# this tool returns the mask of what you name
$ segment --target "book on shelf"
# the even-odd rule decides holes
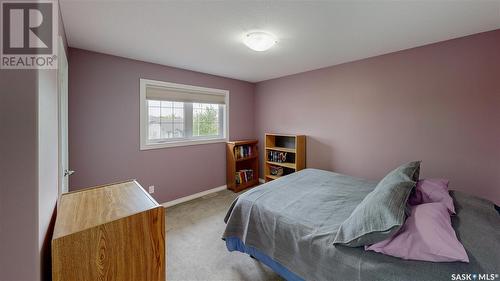
[[[270,161],[280,163],[287,162],[287,152],[269,151],[268,154],[268,161]]]
[[[250,157],[252,154],[252,147],[248,145],[243,145],[239,146],[236,146],[235,149],[235,155],[236,159],[240,159]]]
[[[253,170],[251,169],[242,169],[244,170],[240,170],[235,173],[235,178],[236,184],[240,184],[253,180]]]

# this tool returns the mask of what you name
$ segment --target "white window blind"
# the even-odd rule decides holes
[[[216,93],[210,93],[193,90],[185,90],[173,88],[165,87],[148,86],[146,89],[146,99],[151,100],[175,101],[178,102],[204,103],[215,104],[225,104],[225,95]]]

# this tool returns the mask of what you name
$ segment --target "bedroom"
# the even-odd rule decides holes
[[[152,280],[147,270],[159,270],[165,280],[449,280],[464,277],[488,278],[500,273],[500,230],[494,204],[500,205],[500,1],[89,1],[63,0],[51,2],[51,39],[36,30],[47,26],[41,18],[26,27],[18,11],[35,9],[34,17],[48,18],[39,0],[30,9],[1,1],[3,17],[8,15],[11,21],[2,20],[2,45],[0,79],[1,169],[3,182],[0,191],[0,280],[57,280],[53,272],[59,217],[78,217],[70,212],[79,204],[58,205],[65,196],[82,193],[85,188],[135,179],[144,198],[150,198],[162,216],[164,242],[160,243],[164,260],[157,269],[134,261],[133,250],[107,256],[111,261],[124,257],[132,262],[121,262],[121,266],[137,268],[139,280]],[[430,261],[408,260],[372,250],[333,244],[340,227],[389,172],[412,161],[421,161],[411,176],[399,207],[405,207],[405,216],[398,216],[398,225],[366,245],[395,238],[414,221],[407,203],[428,186],[438,185],[450,190],[442,195],[451,201],[448,232],[463,261]],[[7,53],[34,36],[51,48],[56,58],[56,65],[14,65],[8,58],[30,58],[24,53]],[[265,218],[298,226],[320,223],[322,208],[335,210],[323,251],[313,258],[308,255],[317,251],[302,245],[323,239],[315,236],[321,228],[277,229],[270,235]],[[248,233],[232,233],[240,240],[222,239],[227,227],[236,226],[234,211],[244,212],[247,200],[263,211],[260,223],[245,222]],[[234,159],[227,151],[234,141],[249,141],[246,159]],[[77,272],[76,260],[66,259],[57,274],[69,271]],[[237,180],[244,181],[247,176],[253,188],[228,190]],[[269,152],[281,148],[289,157],[274,160]],[[79,211],[84,217],[101,207],[94,203]],[[248,200],[266,190],[273,191],[258,202]],[[369,265],[390,274],[382,276],[365,268]],[[349,184],[338,184],[339,175],[349,176]],[[278,254],[278,250],[292,245],[295,251]],[[109,212],[116,215],[119,209],[108,203]],[[275,236],[281,230],[295,237]],[[47,54],[36,50],[38,57],[49,58]],[[256,239],[274,243],[258,245]],[[253,255],[228,250],[253,251]],[[266,236],[250,237],[255,231]],[[290,137],[304,142],[289,143]],[[329,194],[320,187],[331,186]],[[320,265],[335,264],[330,270]],[[276,211],[283,204],[292,206]]]

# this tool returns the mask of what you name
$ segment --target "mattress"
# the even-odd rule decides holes
[[[495,274],[500,273],[500,217],[491,202],[458,192],[451,192],[457,213],[452,219],[452,223],[458,237],[464,246],[470,259],[470,263],[453,262],[443,263],[404,260],[374,252],[366,251],[362,247],[352,248],[333,244],[333,240],[340,225],[369,192],[375,188],[376,182],[316,169],[306,169],[247,191],[238,197],[231,206],[225,218],[227,225],[222,238],[233,244],[240,240],[242,245],[230,249],[245,252],[252,249],[290,272],[296,277],[306,280],[374,280],[451,280],[453,274]]]

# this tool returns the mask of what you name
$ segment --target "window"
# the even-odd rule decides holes
[[[178,102],[154,100],[147,100],[148,106],[148,120],[149,140],[157,140],[179,138],[184,137],[184,105],[182,102]]]
[[[227,141],[227,107],[229,96],[229,92],[225,90],[206,88],[144,79],[140,79],[141,133],[141,150],[177,146],[219,142]]]

